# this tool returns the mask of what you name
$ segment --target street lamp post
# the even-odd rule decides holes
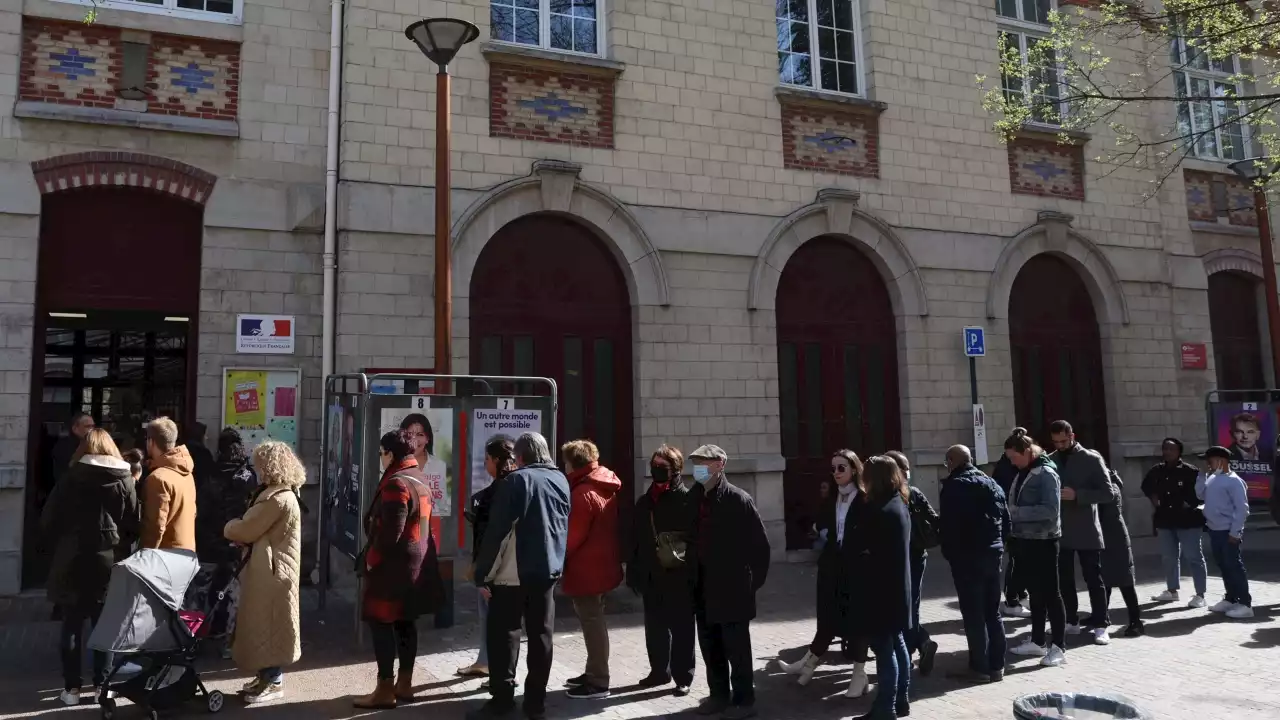
[[[1260,248],[1267,312],[1273,373],[1272,380],[1273,386],[1280,384],[1280,296],[1277,289],[1277,279],[1273,243],[1269,221],[1269,209],[1265,186],[1268,179],[1280,169],[1280,163],[1265,157],[1258,157],[1235,162],[1228,165],[1237,175],[1250,184],[1254,193],[1255,209],[1259,231]]]
[[[436,149],[435,172],[435,272],[434,312],[435,316],[434,373],[447,376],[451,371],[452,306],[450,239],[451,214],[450,143],[451,112],[450,107],[450,80],[448,65],[464,45],[475,40],[479,34],[478,28],[469,22],[451,18],[433,18],[415,22],[405,29],[406,36],[415,43],[427,58],[437,65]]]

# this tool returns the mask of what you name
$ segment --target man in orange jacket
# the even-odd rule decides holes
[[[587,650],[586,673],[565,683],[570,687],[567,696],[573,699],[600,699],[609,697],[609,639],[604,614],[604,594],[617,587],[623,578],[620,556],[618,529],[618,493],[623,485],[614,472],[599,464],[598,448],[589,440],[575,440],[561,447],[571,494],[568,534],[562,588],[565,594],[571,598],[581,625]]]
[[[143,484],[141,548],[196,550],[196,490],[193,476],[194,462],[186,447],[177,444],[178,426],[168,417],[159,417],[146,426],[146,443],[151,472]]]

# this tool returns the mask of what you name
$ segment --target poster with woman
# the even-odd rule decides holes
[[[433,496],[433,518],[450,517],[452,513],[453,481],[451,469],[453,449],[453,411],[448,408],[431,408],[427,396],[415,396],[410,408],[385,408],[381,411],[379,435],[398,429],[405,429],[409,431],[416,459]]]

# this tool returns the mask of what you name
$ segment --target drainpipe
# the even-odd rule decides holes
[[[340,134],[339,119],[342,75],[343,11],[343,0],[331,0],[330,56],[327,119],[325,214],[323,264],[322,379],[334,373],[336,297],[336,255],[337,233],[336,224]]]

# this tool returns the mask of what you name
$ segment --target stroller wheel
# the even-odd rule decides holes
[[[210,713],[217,713],[221,711],[224,705],[225,698],[222,692],[215,690],[208,693],[206,697],[207,708]]]

